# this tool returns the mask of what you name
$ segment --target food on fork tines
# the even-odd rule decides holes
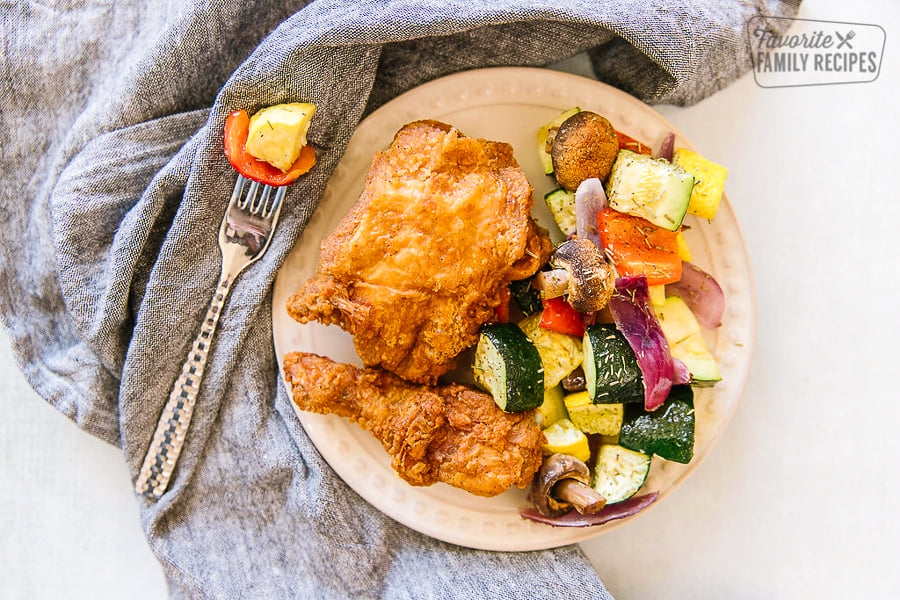
[[[285,173],[300,156],[302,148],[307,145],[307,132],[311,119],[315,112],[315,105],[307,103],[292,103],[273,106],[260,110],[250,118],[247,142],[245,146],[247,152],[256,158],[267,162]]]
[[[452,126],[435,121],[417,121],[402,127],[387,150],[374,156],[360,198],[331,234],[323,240],[317,274],[287,301],[288,314],[301,323],[312,321],[339,325],[353,335],[357,352],[366,366],[380,366],[412,382],[430,383],[453,367],[458,353],[476,344],[479,328],[496,317],[511,281],[528,278],[547,260],[551,250],[550,238],[531,218],[532,188],[516,162],[509,144],[466,137]]]
[[[316,109],[315,105],[308,103],[289,103],[276,105],[260,110],[251,117],[243,110],[235,111],[227,117],[225,125],[225,154],[234,168],[247,178],[266,184],[276,186],[287,185],[306,172],[315,164],[315,152],[307,140],[307,132]]]
[[[392,466],[402,478],[412,485],[423,486],[444,482],[480,496],[494,496],[513,486],[523,488],[529,484],[541,464],[543,436],[532,411],[507,414],[497,407],[490,395],[459,384],[435,386],[411,384],[381,369],[361,369],[312,354],[295,352],[285,356],[284,369],[296,405],[302,410],[326,414],[335,414],[355,422],[378,438],[392,459]]]

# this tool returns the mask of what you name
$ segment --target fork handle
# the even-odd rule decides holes
[[[174,468],[183,446],[187,430],[190,423],[206,364],[209,350],[218,322],[222,307],[236,275],[224,269],[198,336],[194,340],[191,350],[160,417],[158,424],[135,484],[135,491],[151,500],[158,500],[166,490]]]

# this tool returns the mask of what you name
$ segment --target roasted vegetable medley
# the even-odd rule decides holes
[[[510,285],[511,304],[498,309],[498,321],[482,328],[473,368],[475,380],[506,412],[535,409],[546,439],[544,464],[531,489],[534,508],[521,511],[524,517],[558,526],[590,526],[631,515],[656,500],[656,493],[638,495],[651,470],[652,456],[685,464],[692,461],[695,431],[693,386],[711,386],[722,379],[720,371],[703,338],[702,329],[720,325],[724,308],[724,293],[712,277],[694,264],[683,232],[686,213],[712,220],[722,197],[726,170],[690,150],[675,147],[673,134],[666,137],[655,157],[652,148],[618,130],[604,116],[575,108],[565,111],[537,131],[538,151],[546,174],[559,185],[544,198],[559,228],[568,238],[556,247],[547,265],[532,278]]]

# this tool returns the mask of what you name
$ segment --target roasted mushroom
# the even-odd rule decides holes
[[[567,392],[577,392],[586,390],[586,376],[583,367],[579,366],[561,381],[563,389]]]
[[[535,283],[546,299],[568,293],[568,301],[573,308],[580,312],[590,312],[599,310],[606,306],[615,288],[615,271],[594,243],[582,238],[574,238],[559,245],[552,254],[549,263],[553,270],[539,273]]]
[[[544,460],[542,466],[534,480],[531,495],[532,502],[540,513],[548,517],[557,517],[570,511],[574,507],[580,514],[593,514],[605,506],[607,500],[590,486],[590,471],[585,463],[570,455],[564,454],[553,454]]]
[[[550,299],[565,295],[567,293],[569,285],[569,277],[568,272],[564,269],[560,268],[546,271],[540,271],[535,277],[534,282],[534,286],[540,293],[541,299]]]
[[[608,177],[619,150],[618,137],[615,129],[607,119],[591,111],[581,111],[565,120],[560,126],[553,140],[550,152],[554,171],[558,183],[567,190],[574,191],[583,180],[596,177],[604,181]]]

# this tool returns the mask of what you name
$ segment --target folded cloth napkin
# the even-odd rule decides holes
[[[477,552],[442,543],[405,528],[372,508],[337,478],[304,434],[281,384],[272,343],[271,292],[276,272],[304,228],[356,124],[369,112],[397,94],[435,77],[469,68],[502,65],[546,65],[587,50],[599,77],[651,102],[692,103],[729,83],[749,67],[746,22],[754,15],[793,16],[801,0],[700,0],[687,4],[673,0],[433,2],[390,0],[361,3],[321,0],[308,4],[285,0],[120,2],[24,2],[7,4],[2,22],[0,229],[0,308],[20,366],[37,392],[86,431],[120,447],[135,477],[162,408],[207,308],[220,269],[216,233],[236,175],[222,155],[222,125],[227,113],[290,101],[313,101],[319,108],[309,137],[319,156],[317,168],[290,188],[277,234],[266,256],[241,276],[225,308],[183,454],[167,494],[156,504],[139,497],[142,526],[166,573],[173,597],[248,598],[312,597],[333,598],[611,597],[577,547],[525,553]]]

